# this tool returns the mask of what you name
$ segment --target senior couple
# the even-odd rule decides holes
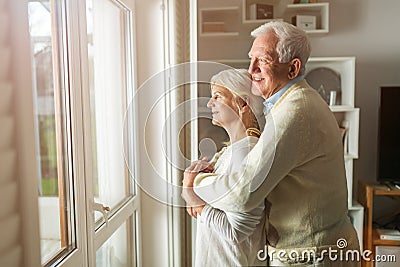
[[[310,87],[304,79],[305,66],[311,51],[309,40],[304,31],[288,23],[275,21],[260,26],[251,33],[254,40],[249,53],[250,65],[248,70],[231,69],[220,72],[211,78],[211,98],[207,104],[212,111],[212,123],[226,129],[230,140],[229,145],[216,154],[211,160],[204,158],[193,163],[184,172],[182,197],[186,201],[188,213],[197,219],[196,255],[195,264],[199,266],[358,266],[360,262],[338,256],[350,250],[359,250],[358,238],[348,216],[347,195],[343,149],[337,123],[332,112],[316,90]],[[257,118],[265,115],[265,127],[262,133]],[[330,250],[337,251],[336,259],[326,254]],[[339,240],[347,242],[346,246],[336,244]]]

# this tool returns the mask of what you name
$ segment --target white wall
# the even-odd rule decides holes
[[[360,108],[360,134],[359,159],[354,162],[354,180],[376,181],[377,126],[378,112],[379,86],[385,84],[400,84],[400,34],[397,28],[400,23],[400,1],[396,0],[330,0],[330,33],[322,38],[312,38],[313,51],[312,56],[356,56],[356,80],[355,105]]]
[[[2,192],[3,199],[1,202],[4,208],[13,212],[1,218],[13,224],[8,226],[0,224],[4,238],[0,241],[1,247],[5,249],[0,257],[0,266],[40,266],[40,248],[38,243],[39,237],[39,225],[38,202],[37,167],[35,145],[34,127],[33,98],[31,87],[32,81],[29,43],[29,36],[27,7],[27,0],[19,1],[0,1],[0,10],[5,12],[0,14],[0,17],[8,14],[10,30],[4,44],[0,44],[0,51],[4,51],[5,46],[10,48],[11,55],[8,75],[6,75],[6,81],[12,85],[11,107],[7,110],[7,117],[13,120],[12,144],[6,150],[16,153],[9,164],[15,168],[0,187],[5,189],[12,185],[18,188],[15,195]],[[0,162],[0,172],[4,171],[3,166],[4,162]],[[12,203],[18,203],[19,207],[17,211]],[[5,61],[0,60],[1,64],[7,65]],[[0,138],[4,137],[0,132]],[[14,233],[18,238],[14,239]],[[15,242],[6,243],[11,240]],[[3,92],[0,91],[1,98]]]

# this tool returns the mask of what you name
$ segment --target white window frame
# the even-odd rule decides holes
[[[123,203],[110,217],[107,225],[103,224],[96,231],[96,225],[93,219],[93,181],[87,177],[88,152],[85,143],[85,132],[90,124],[89,116],[84,116],[89,107],[88,88],[88,78],[86,72],[88,65],[87,61],[86,22],[86,14],[85,1],[79,0],[65,0],[65,15],[62,19],[65,28],[57,33],[62,43],[62,49],[66,49],[65,53],[60,54],[67,63],[64,70],[68,77],[68,87],[65,92],[70,111],[70,119],[68,123],[72,140],[70,151],[73,162],[69,162],[73,178],[69,185],[73,192],[72,211],[75,222],[76,249],[57,260],[51,262],[51,266],[96,266],[96,250],[125,222],[136,227],[126,233],[132,241],[128,247],[128,257],[131,257],[132,266],[141,266],[140,247],[141,249],[140,234],[140,190],[133,184],[135,195]],[[135,42],[135,26],[134,21],[135,15],[134,0],[111,0],[121,3],[131,11],[129,24],[130,30],[129,42],[131,47],[128,70],[132,76],[131,86],[127,96],[128,100],[133,96],[136,86],[136,58],[134,46]],[[138,149],[137,141],[135,138],[133,147],[129,148],[135,162]],[[139,174],[137,161],[135,163],[134,176]],[[31,239],[37,244],[40,244],[40,236]],[[137,119],[133,123],[133,127],[137,127]],[[24,2],[26,11],[28,1]],[[56,53],[60,47],[53,48]],[[54,5],[56,1],[52,0],[50,4]],[[59,71],[56,65],[54,71]],[[34,211],[38,211],[36,204]],[[31,217],[37,218],[37,214]],[[68,40],[64,39],[68,35]]]

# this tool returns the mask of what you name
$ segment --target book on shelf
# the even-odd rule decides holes
[[[293,3],[296,4],[313,3],[317,3],[319,1],[315,0],[294,0]]]
[[[316,28],[316,16],[308,15],[296,15],[292,17],[292,24],[304,30],[315,30]]]
[[[381,240],[387,240],[400,241],[400,231],[396,229],[377,229],[378,234]]]
[[[250,20],[267,19],[273,19],[273,5],[266,4],[254,3],[249,6],[249,16]]]
[[[216,33],[225,32],[225,23],[223,22],[203,22],[202,25],[202,32],[205,33]]]

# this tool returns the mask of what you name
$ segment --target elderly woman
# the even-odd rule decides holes
[[[212,110],[212,123],[225,129],[229,137],[229,145],[216,154],[210,162],[214,169],[213,173],[227,174],[236,170],[246,159],[247,154],[257,142],[261,133],[257,118],[261,116],[263,111],[262,98],[251,94],[251,80],[247,70],[238,69],[228,69],[220,72],[211,78],[211,98],[206,106]],[[215,208],[210,204],[202,205],[195,208],[189,208],[189,213],[197,217],[196,266],[247,266],[257,264],[257,252],[264,248],[265,242],[265,211],[264,202],[248,212],[231,212]],[[204,172],[195,186],[207,191],[207,185],[212,183],[213,179]],[[184,175],[189,175],[189,169]]]

